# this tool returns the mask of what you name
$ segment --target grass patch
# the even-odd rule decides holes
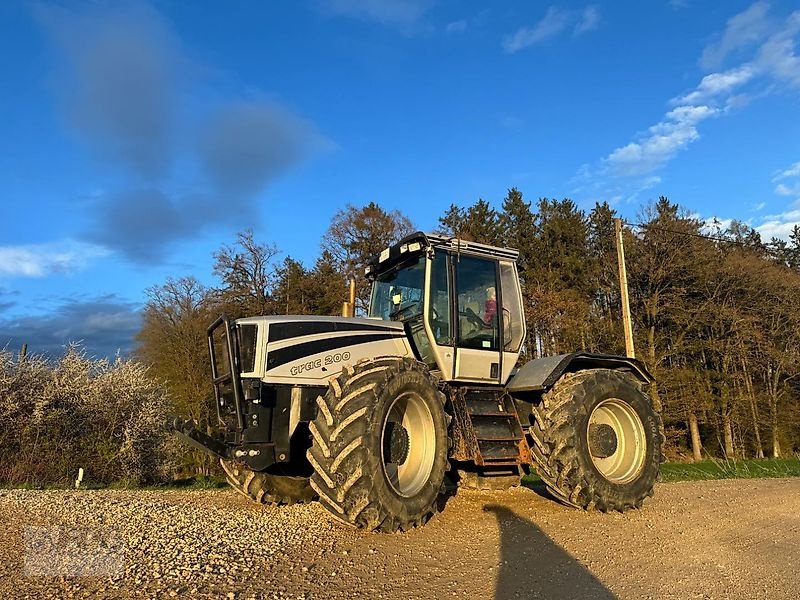
[[[800,459],[796,458],[788,459],[707,460],[695,463],[666,463],[660,468],[664,482],[702,480],[767,478],[794,477],[800,476]]]
[[[228,484],[225,477],[217,476],[199,476],[175,480],[167,483],[152,485],[140,485],[131,480],[121,479],[107,484],[85,481],[81,484],[79,491],[108,489],[113,490],[206,490],[227,488]],[[75,490],[74,485],[62,484],[38,484],[22,482],[17,484],[0,483],[0,489],[56,490]]]
[[[666,463],[661,466],[662,481],[667,482],[705,480],[771,478],[800,477],[800,458],[789,458],[787,459],[753,459],[735,460],[711,459],[695,463]],[[542,480],[533,471],[522,479],[522,485],[530,488],[543,485]]]

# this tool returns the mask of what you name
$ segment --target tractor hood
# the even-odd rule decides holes
[[[412,354],[402,323],[362,318],[303,316],[267,316],[238,319],[237,326],[256,325],[254,372],[242,372],[242,377],[257,377],[269,383],[289,383],[293,385],[327,385],[327,380],[340,372],[345,364],[353,364],[363,358],[373,358],[379,356],[407,356]]]

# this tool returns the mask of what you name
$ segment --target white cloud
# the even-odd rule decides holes
[[[468,27],[468,22],[464,19],[459,20],[448,23],[445,27],[445,33],[462,33],[466,31]]]
[[[556,37],[572,26],[575,36],[597,29],[600,19],[600,14],[596,6],[589,6],[581,10],[563,10],[551,5],[541,20],[532,27],[523,27],[504,39],[503,46],[506,52],[513,53]]]
[[[579,20],[575,27],[574,32],[577,35],[596,30],[598,28],[600,20],[600,14],[598,8],[593,5],[583,9]]]
[[[794,227],[800,225],[800,210],[795,210],[779,215],[772,219],[766,221],[755,228],[762,236],[762,240],[767,241],[774,237],[788,241],[790,235],[793,231]]]
[[[321,3],[324,9],[334,14],[359,18],[375,21],[385,25],[409,26],[418,23],[431,6],[431,0],[323,0]]]
[[[771,180],[777,184],[774,190],[774,193],[781,196],[793,196],[797,198],[800,206],[800,162],[796,162],[785,169],[777,172]]]
[[[800,57],[796,52],[796,40],[800,31],[800,9],[781,19],[767,17],[768,4],[757,2],[729,20],[725,32],[704,51],[703,63],[717,65],[724,59],[735,54],[740,60],[739,64],[726,69],[706,74],[693,89],[670,100],[673,107],[662,119],[632,141],[613,150],[594,168],[581,170],[575,178],[583,187],[618,194],[620,185],[629,190],[640,190],[650,176],[700,137],[699,124],[709,118],[732,114],[755,99],[775,93],[786,85],[800,89]],[[776,175],[774,181],[800,174],[800,162]],[[797,187],[786,182],[775,189],[781,195],[795,195]],[[624,178],[625,181],[610,182],[609,178]],[[750,56],[742,56],[746,49]]]
[[[753,212],[758,212],[762,210],[766,207],[766,202],[760,202],[753,206],[752,209]]]
[[[83,269],[91,259],[108,255],[108,251],[102,247],[75,241],[59,242],[34,245],[0,246],[0,276],[41,277],[56,273],[69,273]]]
[[[744,11],[732,17],[728,20],[726,28],[719,40],[707,46],[704,50],[700,62],[704,68],[717,68],[728,55],[742,48],[756,44],[765,37],[770,28],[770,24],[767,14],[769,7],[768,3],[760,1],[755,3]]]
[[[760,48],[755,62],[763,71],[777,80],[796,88],[800,88],[800,59],[795,52],[795,37],[800,31],[800,9],[790,15],[782,28],[768,38]]]
[[[800,161],[793,164],[786,169],[777,173],[773,179],[773,182],[779,181],[779,180],[791,177],[800,177]]]
[[[793,185],[787,185],[783,183],[779,183],[776,187],[774,191],[777,195],[786,196],[793,196],[800,197],[800,183]]]
[[[704,221],[701,230],[704,234],[714,236],[718,235],[722,232],[730,228],[733,222],[733,219],[721,219],[715,216],[709,218],[703,219],[701,215],[697,213],[694,213],[691,218]]]
[[[718,73],[713,73],[705,76],[697,87],[690,93],[676,99],[673,102],[677,104],[690,104],[709,100],[730,92],[750,80],[755,75],[755,70],[749,65],[746,64],[739,67]]]
[[[698,138],[697,124],[701,121],[719,114],[719,110],[705,105],[699,106],[686,105],[677,107],[666,114],[665,119],[648,129],[647,135],[638,141],[630,143],[611,152],[605,160],[613,175],[629,177],[646,175],[661,167],[679,151]]]
[[[519,29],[511,36],[504,40],[503,45],[505,50],[510,53],[514,53],[526,47],[540,43],[558,35],[565,29],[569,22],[569,17],[568,13],[552,6],[548,8],[544,17],[532,28],[524,27]]]
[[[773,237],[783,239],[788,241],[790,235],[793,231],[794,227],[800,225],[800,182],[799,180],[793,190],[786,189],[779,191],[780,185],[775,190],[777,194],[784,195],[793,195],[797,198],[784,212],[765,216],[762,223],[756,227],[764,240],[768,240]],[[796,172],[794,168],[799,166],[796,164],[784,171],[790,177],[800,176],[800,172]],[[791,194],[783,193],[785,191],[791,191]]]

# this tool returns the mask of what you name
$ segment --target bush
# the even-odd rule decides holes
[[[119,358],[113,361],[89,358],[79,345],[70,345],[59,359],[52,363],[37,354],[21,358],[6,350],[0,351],[0,482],[7,484],[70,485],[82,466],[87,484],[108,483],[122,479],[141,484],[172,479],[177,450],[166,427],[169,406],[164,386],[148,376],[147,368],[138,362]]]

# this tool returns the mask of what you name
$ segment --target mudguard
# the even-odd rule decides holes
[[[518,393],[547,391],[564,374],[589,369],[611,369],[628,371],[644,384],[651,383],[654,379],[640,360],[622,356],[574,352],[574,353],[544,357],[530,361],[521,367],[511,378],[506,386],[507,391],[512,394]]]

